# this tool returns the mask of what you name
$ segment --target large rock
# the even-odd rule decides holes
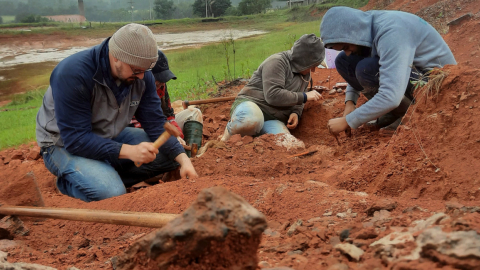
[[[148,235],[135,243],[118,259],[117,269],[121,270],[132,269],[228,269],[256,269],[258,263],[257,250],[261,240],[261,236],[267,225],[264,215],[239,196],[228,191],[221,187],[213,187],[202,191],[195,202],[181,215],[161,229]]]

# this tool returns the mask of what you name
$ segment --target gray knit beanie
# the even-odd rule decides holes
[[[116,58],[121,61],[130,65],[144,69],[150,69],[154,67],[158,57],[158,51],[156,39],[151,31],[148,27],[138,24],[132,23],[122,27],[113,34],[109,41],[109,52]]]

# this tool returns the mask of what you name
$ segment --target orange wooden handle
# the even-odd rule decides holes
[[[167,131],[166,131],[162,133],[153,144],[155,148],[159,148],[170,138],[171,134]],[[138,168],[139,167],[144,163],[136,162],[135,162],[135,164]]]
[[[83,209],[59,208],[33,207],[12,206],[0,206],[0,214],[35,217],[59,219],[67,220],[91,222],[110,224],[156,228],[161,228],[179,215],[174,214],[138,212],[116,211]]]

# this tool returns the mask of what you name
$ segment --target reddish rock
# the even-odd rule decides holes
[[[217,115],[215,116],[215,120],[220,121],[226,121],[228,120],[226,116],[227,115],[220,114],[222,115]]]
[[[371,227],[369,228],[363,229],[359,232],[355,238],[358,239],[372,239],[377,237],[378,235],[373,227]]]
[[[242,138],[240,134],[234,134],[236,135],[232,135],[229,140],[230,143],[234,144],[242,140]]]
[[[41,151],[40,147],[36,146],[37,147],[33,147],[30,151],[27,157],[27,159],[32,160],[38,160],[40,157],[40,151]]]
[[[253,137],[249,136],[245,136],[242,138],[242,142],[245,144],[248,144],[253,142]]]
[[[142,238],[130,246],[126,252],[118,258],[117,270],[133,269],[256,269],[258,262],[257,251],[261,241],[262,234],[267,227],[267,223],[264,215],[254,208],[245,200],[221,187],[214,187],[201,191],[196,201],[182,214],[162,228]]]
[[[16,150],[10,155],[10,159],[13,160],[22,160],[24,159],[23,154],[24,153],[20,150]]]
[[[397,202],[393,200],[389,199],[384,199],[382,200],[377,201],[369,208],[368,208],[366,212],[368,216],[373,216],[376,211],[385,210],[389,211],[394,210],[397,206]]]
[[[20,165],[21,165],[22,161],[20,160],[13,160],[9,162],[9,166],[12,167],[16,167]]]

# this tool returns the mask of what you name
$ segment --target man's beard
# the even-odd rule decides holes
[[[126,79],[120,79],[121,82],[125,85],[133,85],[136,81],[139,78],[134,77],[130,77]]]

